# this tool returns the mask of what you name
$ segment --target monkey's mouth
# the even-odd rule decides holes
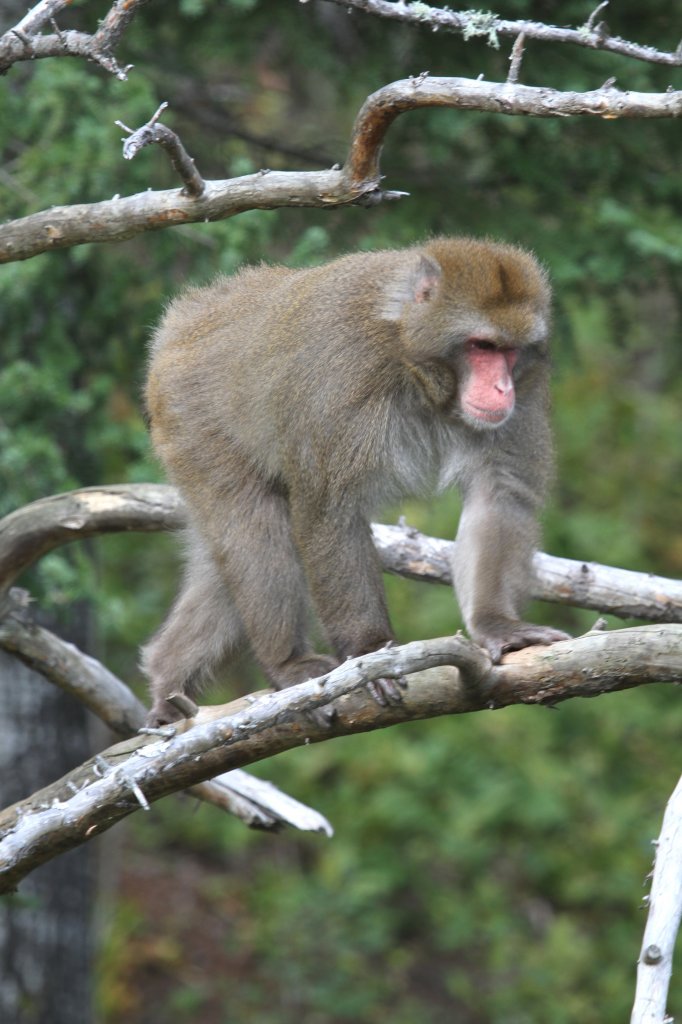
[[[472,419],[479,420],[492,425],[496,425],[502,423],[509,415],[511,411],[508,407],[494,409],[484,408],[474,405],[469,405],[466,410]]]

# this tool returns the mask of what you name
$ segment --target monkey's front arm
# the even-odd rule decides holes
[[[499,661],[503,653],[536,644],[548,644],[569,638],[563,631],[522,621],[521,612],[528,599],[532,574],[532,557],[537,546],[538,530],[535,506],[527,497],[495,486],[487,479],[472,484],[465,492],[463,509],[459,524],[453,567],[455,589],[466,627],[474,640],[489,651],[494,662]]]

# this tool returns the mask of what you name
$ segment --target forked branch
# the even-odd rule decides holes
[[[18,62],[53,57],[78,57],[95,62],[119,79],[126,80],[130,66],[121,67],[115,57],[114,51],[127,27],[147,0],[116,0],[100,23],[98,29],[92,34],[72,30],[60,31],[54,20],[56,15],[71,5],[71,0],[40,0],[19,22],[0,37],[0,75],[6,73],[12,65]],[[42,35],[41,30],[49,21],[55,32]]]
[[[136,130],[130,129],[120,121],[114,122],[130,135],[124,141],[123,154],[126,159],[133,159],[142,148],[152,144],[159,144],[169,155],[172,165],[184,183],[183,194],[195,198],[201,196],[205,188],[205,182],[195,167],[194,160],[190,157],[176,133],[166,126],[159,123],[159,118],[168,105],[165,101],[159,107],[148,123]]]

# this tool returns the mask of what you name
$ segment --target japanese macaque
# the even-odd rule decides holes
[[[352,254],[311,270],[259,265],[189,291],[171,303],[153,339],[146,396],[155,448],[189,507],[186,573],[180,593],[164,625],[143,651],[143,667],[150,680],[153,705],[147,722],[158,726],[181,716],[165,698],[176,692],[190,694],[247,643],[273,687],[282,688],[325,673],[344,659],[378,649],[393,640],[378,560],[370,532],[370,516],[380,504],[406,495],[433,494],[455,483],[464,497],[453,568],[457,596],[469,634],[498,661],[504,651],[566,639],[564,632],[523,622],[519,614],[529,592],[532,556],[538,542],[537,516],[552,469],[552,446],[548,418],[548,351],[550,287],[534,257],[516,247],[467,239],[438,238],[410,249]],[[307,636],[310,599],[335,656],[315,653]]]

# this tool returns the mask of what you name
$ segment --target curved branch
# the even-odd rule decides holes
[[[189,196],[198,197],[204,192],[205,182],[197,170],[193,159],[189,156],[177,134],[166,126],[159,123],[159,118],[169,103],[163,102],[147,124],[136,130],[132,130],[119,121],[114,122],[130,134],[128,139],[124,140],[123,153],[125,159],[133,159],[142,148],[154,144],[160,145],[168,155],[174,169],[183,181],[183,193]]]
[[[682,90],[656,94],[617,91],[614,87],[581,93],[453,78],[430,78],[424,75],[390,84],[371,95],[360,110],[353,129],[348,160],[342,169],[311,172],[264,172],[230,179],[205,182],[205,189],[197,196],[184,195],[181,190],[152,191],[96,203],[57,207],[6,223],[0,230],[0,263],[27,259],[39,253],[91,242],[122,241],[144,232],[176,225],[226,219],[247,210],[292,207],[333,207],[396,195],[380,191],[379,155],[389,126],[402,113],[424,107],[438,107],[540,117],[597,116],[610,120],[620,118],[668,118],[682,115]]]
[[[326,0],[346,8],[358,10],[387,19],[418,25],[426,25],[433,29],[462,33],[465,40],[475,37],[483,37],[496,48],[500,37],[517,38],[521,35],[540,41],[572,44],[593,49],[603,50],[646,62],[675,66],[682,66],[682,46],[673,52],[660,51],[653,47],[634,43],[611,35],[603,22],[595,24],[596,16],[608,3],[601,3],[582,27],[576,29],[558,27],[531,21],[502,19],[491,12],[472,10],[461,12],[431,7],[424,3],[396,3],[385,0]]]
[[[0,521],[0,595],[10,587],[20,574],[46,553],[61,545],[102,533],[132,531],[148,532],[180,529],[185,523],[184,505],[175,487],[159,484],[130,484],[96,488],[87,488],[41,499],[10,514]],[[534,560],[535,582],[532,594],[534,598],[582,607],[623,617],[634,617],[660,622],[682,622],[682,582],[648,574],[537,553]],[[452,542],[426,536],[409,527],[373,524],[373,536],[384,570],[412,579],[451,584],[451,564],[457,546]]]
[[[41,499],[10,514],[0,521],[0,593],[8,589],[20,573],[55,547],[102,533],[133,531],[150,532],[180,528],[185,522],[184,508],[177,492],[165,485],[135,484],[77,490]]]
[[[85,654],[74,645],[58,637],[48,630],[31,622],[25,611],[27,592],[13,590],[10,597],[11,611],[0,619],[0,648],[14,654],[24,663],[79,700],[118,736],[127,737],[135,734],[145,721],[146,709],[130,688],[93,657]]]
[[[350,153],[347,165],[356,186],[366,180],[373,182],[379,178],[379,158],[385,135],[392,122],[402,113],[422,107],[445,107],[515,116],[520,115],[542,117],[596,116],[609,120],[624,118],[678,117],[682,115],[682,90],[662,94],[627,92],[606,88],[580,93],[508,83],[491,83],[458,78],[432,78],[425,74],[415,78],[391,83],[369,96],[359,113],[353,129]]]
[[[459,637],[422,641],[380,651],[344,663],[326,676],[277,692],[253,695],[234,704],[202,709],[194,721],[182,723],[174,739],[138,737],[108,749],[53,785],[0,814],[0,892],[12,890],[30,870],[64,850],[77,846],[142,806],[216,775],[291,748],[337,736],[373,730],[405,721],[527,703],[553,704],[577,696],[589,696],[657,681],[682,682],[682,625],[660,625],[585,635],[578,639],[507,655],[502,665],[492,667],[486,654],[474,644]],[[401,701],[389,706],[379,706],[366,694],[367,681],[383,677],[398,677],[410,675]],[[325,725],[309,712],[334,701],[335,717]]]

